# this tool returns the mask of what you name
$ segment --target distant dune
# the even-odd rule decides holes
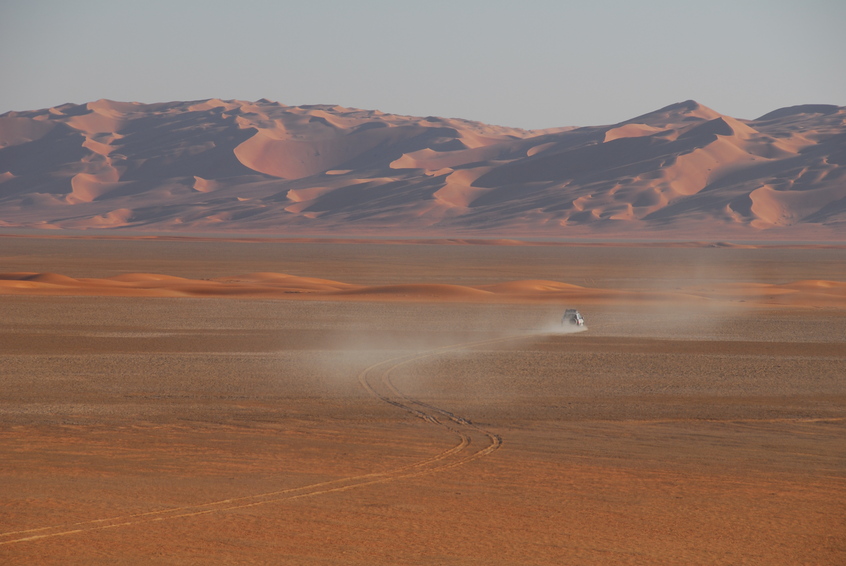
[[[146,104],[101,100],[82,105],[67,104],[48,109],[0,115],[0,227],[54,229],[131,229],[137,231],[197,233],[268,233],[309,235],[512,238],[529,237],[616,237],[777,240],[846,240],[846,107],[810,105],[779,109],[754,120],[738,120],[688,100],[617,124],[530,131],[436,117],[413,117],[323,105],[289,107],[265,100],[252,102],[213,100]]]

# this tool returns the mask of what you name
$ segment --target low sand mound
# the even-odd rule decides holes
[[[492,285],[477,287],[498,294],[529,294],[543,292],[558,292],[569,291],[576,292],[584,290],[584,288],[576,285],[545,280],[525,280],[521,281],[515,281]]]
[[[694,288],[687,290],[692,294],[710,299],[766,305],[777,305],[812,308],[817,307],[825,307],[846,308],[846,282],[819,280],[805,280],[784,284],[771,284],[746,282],[742,283],[730,283],[708,288]]]
[[[0,273],[0,293],[62,294],[138,296],[283,296],[289,294],[315,294],[326,296],[339,291],[356,290],[358,286],[324,279],[301,277],[275,273],[253,273],[240,276],[211,279],[193,279],[160,274],[142,273],[125,274],[107,278],[83,278],[77,279],[53,273],[22,273]]]
[[[51,289],[55,290],[59,287],[68,286],[77,286],[80,284],[79,280],[58,274],[50,273],[16,272],[12,273],[0,273],[0,293],[5,292],[17,292],[36,291],[42,289]]]
[[[334,296],[366,296],[375,298],[398,299],[423,299],[436,301],[447,300],[472,300],[482,298],[490,298],[492,293],[482,290],[464,286],[445,284],[405,284],[403,285],[371,286],[339,292]]]
[[[214,278],[212,281],[228,285],[249,285],[276,289],[286,292],[330,292],[343,290],[358,289],[355,285],[325,279],[295,276],[286,274],[270,272],[257,272],[231,277]]]
[[[125,274],[108,278],[75,278],[53,273],[0,273],[0,294],[145,296],[156,297],[249,297],[301,299],[442,302],[473,302],[582,304],[623,303],[642,305],[713,302],[769,306],[846,308],[846,282],[815,280],[808,280],[779,285],[756,283],[736,283],[660,291],[649,289],[613,289],[593,288],[546,280],[511,281],[492,285],[472,286],[424,283],[362,286],[325,279],[294,276],[280,273],[262,272],[210,279],[193,279],[150,273]]]
[[[80,283],[79,280],[64,275],[46,272],[48,273],[42,273],[26,274],[20,277],[19,279],[47,285],[76,285]]]
[[[813,306],[836,306],[846,304],[846,282],[819,280],[804,280],[780,286],[784,289],[796,290],[796,294],[791,297],[795,304],[805,304]]]
[[[172,283],[188,281],[188,279],[172,276],[159,274],[145,273],[131,273],[108,278],[108,280],[129,283],[148,283],[152,282],[165,283]]]
[[[846,282],[822,280],[803,280],[783,285],[783,287],[804,290],[822,291],[840,294],[846,294]]]

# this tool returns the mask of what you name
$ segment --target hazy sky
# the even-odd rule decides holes
[[[42,108],[67,102],[82,103],[102,98],[147,102],[216,98],[254,100],[263,97],[290,105],[328,103],[408,115],[458,117],[509,126],[531,128],[615,123],[678,101],[693,99],[722,113],[741,118],[753,118],[780,107],[809,103],[846,104],[846,0],[747,0],[709,1],[667,0],[502,1],[304,0],[300,1],[218,0],[0,0],[0,112]]]

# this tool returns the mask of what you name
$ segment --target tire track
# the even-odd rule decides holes
[[[185,506],[67,524],[0,533],[0,546],[79,534],[89,532],[210,514],[340,492],[444,471],[461,466],[492,453],[502,445],[501,437],[453,413],[402,394],[391,381],[391,374],[404,365],[451,351],[513,339],[507,337],[469,343],[457,344],[424,352],[401,356],[373,364],[358,374],[358,381],[367,392],[378,399],[436,426],[442,427],[457,437],[456,444],[429,458],[391,470],[360,475],[254,495],[225,499],[197,505]]]

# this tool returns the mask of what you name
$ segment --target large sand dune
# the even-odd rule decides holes
[[[253,102],[214,100],[147,104],[101,100],[81,105],[68,104],[44,110],[5,113],[0,118],[0,226],[52,229],[131,228],[138,230],[211,232],[223,231],[328,234],[478,235],[555,237],[636,234],[662,238],[841,239],[846,225],[845,108],[815,104],[782,109],[753,120],[737,120],[689,100],[620,123],[601,126],[528,131],[454,119],[402,116],[324,105],[289,107],[265,100]]]

